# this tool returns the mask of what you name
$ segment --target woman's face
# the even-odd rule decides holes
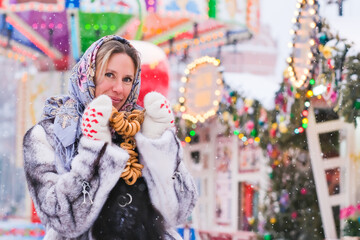
[[[123,53],[115,53],[109,58],[108,64],[103,72],[102,76],[99,76],[100,72],[100,68],[96,70],[96,77],[95,84],[96,82],[95,93],[95,97],[97,97],[104,94],[108,96],[112,99],[112,103],[114,107],[118,110],[123,106],[129,95],[135,78],[135,66],[131,58],[127,54]]]

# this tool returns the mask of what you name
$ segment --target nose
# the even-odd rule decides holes
[[[113,91],[117,93],[122,93],[123,91],[123,84],[121,80],[118,80],[117,82],[116,80],[113,86]]]

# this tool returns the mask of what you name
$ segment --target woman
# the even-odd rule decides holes
[[[116,36],[106,36],[91,45],[74,68],[69,83],[69,96],[55,97],[48,100],[45,107],[43,119],[26,133],[24,140],[24,166],[29,189],[37,212],[46,229],[45,239],[177,239],[181,237],[171,228],[184,222],[193,209],[197,196],[196,189],[192,178],[181,161],[182,151],[173,126],[173,115],[165,98],[160,94],[153,92],[146,95],[144,99],[145,115],[141,130],[135,136],[137,149],[126,150],[122,147],[126,137],[109,127],[109,118],[113,116],[112,109],[129,112],[135,109],[142,109],[136,104],[140,85],[140,60],[137,52],[126,39]],[[140,175],[126,175],[125,171],[130,163],[131,153],[137,155],[142,166],[137,163],[132,164],[142,168]]]

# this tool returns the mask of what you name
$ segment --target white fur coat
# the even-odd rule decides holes
[[[47,231],[45,239],[58,240],[72,239],[81,240],[88,240],[93,239],[91,235],[91,227],[98,216],[112,188],[116,185],[129,157],[128,153],[114,144],[104,146],[104,142],[92,140],[82,137],[79,142],[78,153],[73,159],[70,172],[66,171],[61,163],[55,158],[52,123],[48,121],[43,121],[28,131],[24,138],[24,165],[29,190],[38,214]],[[181,239],[173,228],[177,225],[183,223],[190,214],[195,204],[197,197],[196,188],[193,179],[182,162],[182,150],[174,133],[168,129],[159,139],[148,139],[140,133],[135,135],[140,157],[140,162],[144,165],[143,176],[148,186],[152,203],[162,214],[165,220],[168,233],[168,239]],[[85,182],[89,184],[90,188],[83,188]],[[93,164],[98,161],[98,165]]]

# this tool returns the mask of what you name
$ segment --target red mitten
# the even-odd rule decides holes
[[[111,143],[111,135],[109,127],[109,120],[112,110],[112,102],[109,97],[105,95],[101,95],[93,100],[88,106],[84,112],[82,119],[82,123],[81,127],[83,135],[91,139],[96,140],[100,140]]]
[[[174,116],[171,110],[170,103],[164,96],[159,93],[155,92],[149,92],[144,98],[144,106],[146,110],[145,115],[144,121],[142,125],[142,131],[143,135],[149,138],[159,138],[165,131],[167,129],[171,128],[175,126],[174,121]]]

